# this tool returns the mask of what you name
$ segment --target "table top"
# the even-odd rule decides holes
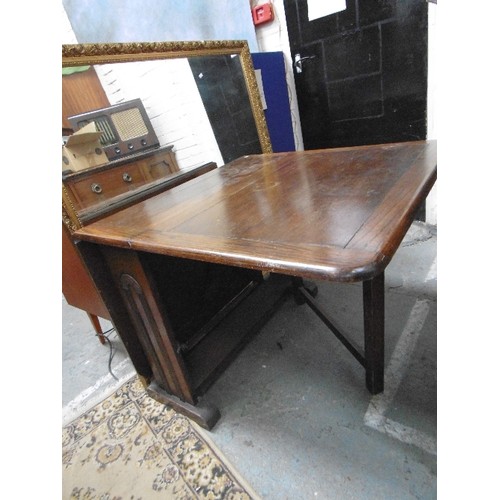
[[[384,270],[394,254],[436,179],[437,141],[414,141],[412,142],[245,156],[195,179],[79,229],[74,236],[79,239],[118,247],[311,278],[341,281],[356,281],[370,279]]]

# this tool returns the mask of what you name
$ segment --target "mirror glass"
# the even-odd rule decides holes
[[[272,151],[259,94],[246,42],[226,42],[186,42],[155,44],[106,44],[63,46],[63,137],[76,131],[75,123],[69,123],[68,117],[108,106],[125,103],[140,98],[160,146],[172,146],[179,168],[186,171],[208,162],[214,162],[219,166],[244,155]],[[92,79],[92,89],[83,91],[75,81]]]

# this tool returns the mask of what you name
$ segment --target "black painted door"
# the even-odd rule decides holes
[[[346,0],[347,10],[311,21],[308,20],[308,0],[284,0],[300,117],[305,149],[419,140],[426,139],[428,7],[426,0]]]

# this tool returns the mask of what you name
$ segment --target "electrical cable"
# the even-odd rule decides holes
[[[117,381],[119,380],[114,374],[111,367],[112,361],[116,351],[114,350],[113,345],[108,335],[113,332],[116,328],[111,328],[100,335],[96,333],[96,336],[101,336],[105,338],[109,346],[110,350],[108,362],[108,370],[112,377]]]

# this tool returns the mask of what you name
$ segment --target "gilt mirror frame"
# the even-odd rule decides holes
[[[63,44],[62,46],[62,67],[82,66],[126,62],[135,62],[203,56],[226,55],[239,55],[243,74],[262,152],[263,153],[272,153],[272,147],[249,48],[247,41],[243,40],[213,40],[207,41],[151,42]],[[72,232],[82,226],[75,211],[72,207],[71,200],[63,186],[62,200],[63,204],[63,221]]]

